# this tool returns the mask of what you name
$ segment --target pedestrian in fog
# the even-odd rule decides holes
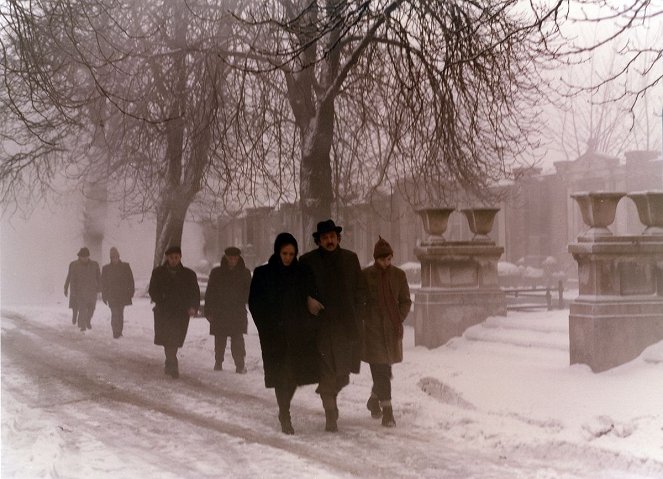
[[[395,427],[395,422],[391,400],[392,365],[403,361],[403,323],[409,313],[411,306],[410,291],[404,271],[391,264],[393,257],[393,250],[387,241],[380,236],[374,247],[374,264],[363,270],[369,292],[368,306],[364,321],[362,360],[369,364],[373,382],[371,394],[366,404],[373,418],[382,418],[382,425],[386,427]]]
[[[319,384],[316,391],[320,394],[326,418],[325,430],[331,432],[337,431],[338,408],[337,403],[337,395],[349,382],[349,373],[359,373],[361,358],[362,317],[366,299],[366,287],[357,255],[353,252],[339,247],[342,229],[330,219],[317,223],[317,231],[312,235],[318,248],[303,255],[300,261],[312,270],[316,287],[315,299],[324,307],[320,313],[320,327],[317,343],[321,355]]]
[[[77,325],[82,333],[91,328],[91,319],[95,310],[98,292],[100,291],[100,271],[98,263],[90,259],[90,253],[88,247],[82,247],[77,254],[79,259],[70,263],[68,273],[64,287],[64,293],[66,297],[69,289],[69,303],[70,307],[73,311],[72,322]]]
[[[291,420],[290,407],[291,401],[297,386],[317,383],[319,379],[319,356],[316,345],[317,319],[307,310],[307,301],[315,288],[310,270],[297,261],[298,247],[296,239],[290,233],[280,233],[275,239],[273,255],[269,258],[268,263],[255,269],[250,289],[249,306],[254,321],[258,330],[262,352],[265,387],[274,388],[279,411],[278,417],[283,433],[291,435],[294,431]]]
[[[111,313],[111,324],[113,336],[116,339],[122,336],[124,320],[124,307],[132,304],[132,298],[135,290],[134,279],[131,268],[129,264],[121,261],[119,251],[114,247],[110,247],[110,263],[103,266],[101,274],[102,301],[109,306]]]
[[[214,370],[222,371],[228,336],[230,339],[232,356],[234,361],[236,373],[243,374],[247,372],[245,365],[245,358],[246,354],[244,336],[247,332],[247,313],[246,306],[248,299],[251,280],[251,273],[246,267],[239,248],[232,246],[225,249],[220,266],[216,267],[211,270],[205,296],[205,315],[210,323],[210,335],[214,335],[215,341],[215,361]]]
[[[67,276],[64,285],[64,295],[69,298],[69,308],[72,309],[72,324],[77,326],[78,314],[78,310],[76,302],[73,293],[73,291],[70,287],[74,269],[76,264],[78,260],[74,260],[69,264]]]
[[[179,377],[177,350],[182,347],[187,333],[190,317],[195,315],[200,305],[200,291],[195,272],[183,266],[181,262],[182,254],[179,246],[170,246],[165,253],[166,261],[153,270],[151,277],[148,291],[151,299],[155,304],[154,309],[154,327],[155,333],[154,344],[163,346],[165,354],[165,373],[175,378]]]

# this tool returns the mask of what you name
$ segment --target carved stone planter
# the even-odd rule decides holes
[[[474,235],[472,241],[492,242],[492,239],[488,235],[492,230],[495,217],[500,208],[481,207],[479,208],[470,208],[461,210],[466,217],[469,225],[470,230]]]
[[[424,208],[416,211],[421,218],[427,237],[423,244],[432,244],[445,242],[443,235],[446,231],[450,214],[454,211],[454,208]]]
[[[614,222],[617,206],[621,198],[627,194],[624,192],[581,192],[570,195],[579,205],[584,223],[591,228],[587,231],[579,236],[579,240],[590,241],[600,237],[612,236],[612,232],[607,227]]]
[[[652,235],[663,235],[663,190],[655,190],[651,191],[636,192],[626,195],[633,200],[637,208],[640,220],[646,227],[642,234],[647,236]]]

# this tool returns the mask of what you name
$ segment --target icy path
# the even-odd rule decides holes
[[[535,440],[531,448],[486,447],[494,438],[480,427],[480,437],[458,438],[458,428],[475,433],[485,414],[462,403],[439,402],[441,391],[424,392],[426,382],[401,373],[404,383],[417,379],[416,389],[398,402],[397,428],[387,430],[370,418],[363,404],[370,384],[366,370],[341,393],[339,434],[323,433],[324,415],[312,386],[298,389],[293,402],[293,421],[297,434],[291,437],[280,434],[272,390],[264,389],[255,333],[247,336],[249,374],[241,376],[231,371],[211,372],[213,340],[206,336],[206,321],[193,319],[190,335],[180,355],[181,378],[174,381],[162,373],[162,350],[152,344],[149,304],[127,309],[130,317],[122,340],[112,340],[101,304],[93,322],[94,330],[82,335],[69,323],[67,310],[11,309],[2,313],[2,478],[104,478],[309,477],[498,478],[653,477],[659,463],[644,462],[642,467],[622,458],[595,452],[569,451],[569,458],[550,456]],[[528,418],[505,416],[498,416],[508,430],[515,421],[527,433],[528,428],[555,431],[563,425],[530,423]],[[232,369],[232,359],[225,361]]]

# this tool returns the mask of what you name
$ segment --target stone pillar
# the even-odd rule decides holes
[[[652,234],[657,226],[648,225],[647,234],[623,236],[615,236],[606,228],[613,220],[606,222],[605,218],[613,218],[617,203],[624,193],[583,193],[574,196],[583,209],[583,220],[591,228],[588,232],[578,237],[578,242],[569,244],[569,251],[578,263],[579,285],[579,296],[571,303],[569,319],[570,364],[582,363],[589,365],[593,372],[600,372],[618,366],[635,358],[647,347],[663,339],[663,235]],[[663,196],[652,195],[659,208],[663,207]],[[603,218],[602,224],[595,224],[598,218]],[[636,204],[644,201],[639,194]],[[601,234],[596,234],[597,228],[601,230]],[[646,208],[654,208],[649,203]]]
[[[421,264],[422,288],[415,293],[415,344],[433,348],[444,344],[454,337],[461,336],[466,329],[483,321],[490,315],[506,315],[506,304],[505,297],[498,284],[497,263],[504,249],[495,245],[486,235],[490,230],[485,228],[485,219],[491,223],[498,209],[492,209],[493,213],[486,213],[486,208],[470,220],[470,216],[465,212],[475,237],[473,241],[445,241],[442,235],[446,229],[446,222],[452,209],[422,210],[418,211],[424,222],[424,226],[429,236],[414,251]],[[428,225],[437,225],[437,229],[431,231]]]

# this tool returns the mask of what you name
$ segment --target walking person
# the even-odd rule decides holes
[[[154,309],[154,344],[164,346],[165,360],[165,373],[175,379],[179,377],[177,350],[182,347],[187,334],[190,317],[196,313],[200,305],[200,291],[195,272],[183,266],[181,262],[182,254],[179,246],[170,246],[165,253],[166,261],[153,270],[151,277],[148,291],[151,299],[155,304]]]
[[[90,259],[90,253],[88,247],[82,247],[77,254],[79,259],[70,263],[67,278],[63,289],[66,297],[69,289],[70,307],[73,311],[72,322],[77,324],[82,333],[91,328],[91,319],[95,310],[98,292],[100,291],[100,271],[98,263]]]
[[[103,302],[109,306],[111,313],[111,323],[113,338],[117,339],[122,336],[124,321],[124,307],[132,304],[132,300],[135,288],[133,274],[129,263],[121,262],[119,252],[116,247],[110,247],[110,263],[103,266],[101,274],[101,280],[102,298]]]
[[[387,241],[380,236],[374,247],[374,264],[362,270],[369,290],[367,310],[364,321],[362,360],[369,364],[373,382],[371,394],[366,405],[374,419],[382,417],[382,426],[389,427],[395,426],[391,396],[392,365],[403,361],[403,323],[409,313],[412,303],[405,272],[391,263],[393,258],[393,249]]]
[[[297,261],[298,247],[296,239],[290,233],[280,233],[276,238],[274,244],[274,254],[269,258],[268,263],[255,269],[250,290],[249,307],[259,334],[263,361],[265,387],[274,388],[279,411],[278,417],[283,433],[290,435],[295,434],[291,419],[290,406],[297,386],[317,383],[319,379],[319,356],[316,345],[317,318],[309,313],[307,302],[313,290],[313,282],[310,270]],[[319,309],[312,311],[317,313]]]
[[[337,404],[337,395],[349,382],[349,373],[359,373],[361,358],[362,317],[366,299],[366,287],[357,255],[353,252],[340,247],[342,228],[329,219],[318,223],[316,232],[312,234],[318,248],[303,255],[299,261],[312,270],[316,287],[315,299],[324,307],[320,313],[320,327],[317,340],[318,349],[321,356],[320,367],[320,381],[316,391],[321,397],[326,419],[325,431],[337,432],[338,409]]]
[[[228,336],[230,339],[232,356],[234,361],[236,373],[244,375],[247,371],[245,365],[245,358],[246,354],[244,336],[247,332],[247,313],[246,306],[248,299],[251,280],[251,273],[246,267],[239,248],[232,246],[225,249],[220,266],[216,267],[211,270],[205,296],[204,314],[210,323],[210,335],[214,335],[215,341],[215,361],[214,370],[221,371],[224,359]]]
[[[69,298],[69,308],[72,309],[72,324],[77,326],[78,314],[78,310],[73,291],[70,287],[74,269],[77,259],[69,264],[67,276],[64,285],[64,295]]]

